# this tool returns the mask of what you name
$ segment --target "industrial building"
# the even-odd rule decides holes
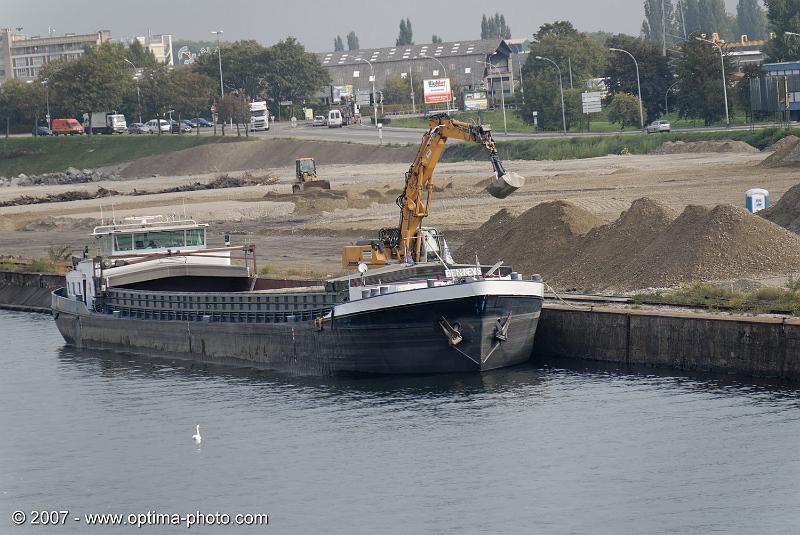
[[[62,36],[51,35],[46,37],[34,36],[30,37],[20,32],[22,28],[12,29],[0,28],[0,84],[9,79],[16,79],[27,80],[35,78],[44,64],[61,59],[76,59],[82,55],[87,48],[100,45],[111,40],[111,35],[108,29],[89,34],[76,34],[68,33]]]
[[[424,79],[449,77],[452,84],[452,91],[457,94],[462,91],[482,87],[492,95],[499,94],[501,87],[506,96],[513,94],[518,86],[519,68],[527,50],[527,41],[521,39],[473,40],[426,44],[316,53],[318,59],[329,72],[332,86],[352,86],[355,91],[371,91],[370,75],[374,72],[376,91],[381,91],[387,79],[398,77],[411,77],[416,87]]]
[[[777,119],[784,121],[800,121],[800,61],[791,61],[793,62],[767,63],[761,65],[765,75],[760,79],[752,80],[750,85],[753,109],[762,112],[778,114]]]

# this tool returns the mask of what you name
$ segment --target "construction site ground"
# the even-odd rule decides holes
[[[119,195],[98,199],[0,207],[0,255],[45,256],[49,246],[70,244],[76,252],[94,243],[88,235],[102,214],[105,218],[157,214],[184,214],[210,224],[210,245],[222,244],[223,233],[230,233],[234,243],[256,243],[260,265],[269,265],[275,274],[322,276],[340,273],[340,247],[349,241],[374,237],[380,228],[398,225],[399,211],[394,200],[401,191],[410,161],[390,163],[359,163],[358,152],[350,147],[354,163],[325,164],[318,161],[320,177],[331,181],[332,191],[312,191],[293,197],[294,161],[288,158],[284,167],[251,170],[250,174],[277,176],[276,184],[135,196]],[[444,232],[454,250],[468,234],[504,207],[515,215],[545,201],[566,200],[605,221],[615,220],[636,199],[646,196],[680,212],[688,205],[715,206],[721,204],[744,206],[744,192],[754,186],[769,189],[773,203],[799,180],[796,168],[768,168],[758,165],[770,153],[744,152],[616,156],[566,161],[505,161],[506,168],[527,177],[526,185],[508,198],[498,201],[482,191],[492,173],[489,161],[438,164],[435,177],[436,186],[430,215],[425,223]],[[227,170],[218,168],[214,173],[136,178],[127,173],[118,179],[78,184],[0,188],[0,202],[26,196],[37,197],[73,191],[95,192],[100,187],[124,193],[161,190],[186,184],[211,181]],[[141,164],[141,169],[155,175],[158,163],[151,158]],[[302,142],[304,155],[314,157],[314,142]],[[173,157],[165,167],[181,172]],[[489,264],[500,259],[486,258],[480,260]],[[228,171],[234,177],[247,171]]]

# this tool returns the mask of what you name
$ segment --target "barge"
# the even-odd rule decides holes
[[[99,243],[99,257],[74,259],[74,269],[67,274],[67,286],[52,292],[52,309],[56,324],[67,343],[75,346],[183,358],[210,363],[235,364],[302,374],[326,375],[348,373],[407,374],[484,371],[526,362],[530,357],[543,298],[543,285],[538,275],[524,279],[503,266],[447,265],[440,261],[392,265],[358,272],[322,282],[269,280],[257,277],[254,246],[212,248],[206,247],[206,225],[191,220],[171,221],[164,218],[142,218],[95,228],[93,235]]]

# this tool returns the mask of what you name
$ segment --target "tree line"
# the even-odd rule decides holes
[[[11,126],[34,125],[44,119],[48,102],[52,117],[81,117],[95,112],[114,111],[125,114],[129,123],[171,116],[176,119],[202,116],[209,117],[212,103],[216,103],[220,121],[231,120],[244,123],[243,114],[249,115],[249,100],[266,100],[275,114],[281,101],[304,102],[329,83],[329,75],[314,54],[307,52],[296,39],[289,37],[267,48],[253,41],[222,43],[221,50],[199,56],[194,64],[170,67],[157,62],[154,56],[135,41],[129,46],[119,43],[106,43],[90,49],[77,59],[50,62],[43,66],[38,77],[30,82],[12,79],[0,86],[0,120]],[[223,89],[219,80],[219,63],[221,57],[223,74]],[[224,88],[225,98],[220,97]]]

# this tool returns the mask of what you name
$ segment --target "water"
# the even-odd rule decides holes
[[[71,519],[89,513],[269,513],[269,527],[192,527],[191,533],[686,533],[800,533],[800,391],[791,387],[715,378],[623,371],[586,364],[534,364],[479,376],[341,379],[298,378],[225,369],[204,370],[185,363],[65,348],[50,317],[0,311],[2,370],[0,384],[0,533],[179,533],[187,529],[175,526],[98,528]],[[70,510],[65,527],[12,526],[11,511]],[[202,446],[192,444],[195,423],[201,424]]]

